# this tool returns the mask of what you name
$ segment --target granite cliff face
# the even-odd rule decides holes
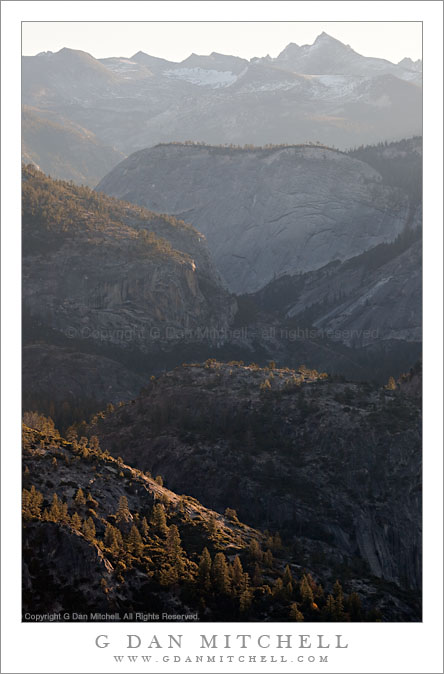
[[[271,322],[278,320],[296,327],[313,327],[313,334],[327,335],[334,341],[360,348],[373,344],[394,341],[420,344],[422,339],[422,257],[421,230],[417,228],[405,232],[393,244],[382,244],[360,255],[343,262],[333,262],[318,270],[298,275],[285,275],[269,284],[256,293],[245,298],[256,311],[268,314]]]
[[[99,435],[103,447],[142,468],[162,473],[173,489],[192,494],[208,506],[220,510],[229,504],[237,509],[241,518],[252,525],[278,529],[300,545],[306,553],[351,568],[364,562],[373,575],[406,589],[417,590],[421,585],[421,449],[420,402],[399,390],[392,391],[361,384],[340,383],[303,367],[297,371],[209,362],[205,366],[193,365],[176,369],[152,383],[134,405],[127,405],[93,424],[88,431]],[[204,480],[196,479],[196,472],[205,476]],[[143,435],[136,431],[143,422]]]
[[[82,191],[66,183],[56,183],[27,167],[25,171],[24,196],[24,223],[25,255],[24,276],[24,304],[31,317],[44,320],[46,326],[74,338],[108,341],[124,348],[128,338],[126,331],[133,331],[132,342],[149,351],[156,328],[163,338],[162,327],[167,326],[193,330],[200,326],[225,327],[233,312],[235,303],[223,288],[210,260],[203,237],[191,227],[174,219],[159,216],[128,204],[104,200],[87,190]],[[53,217],[59,218],[59,224],[53,225]],[[47,208],[47,199],[52,199],[51,206]],[[50,238],[52,246],[45,245]]]
[[[131,205],[100,197],[90,190],[66,183],[53,181],[31,167],[24,168],[23,198],[23,249],[24,253],[23,278],[24,332],[25,346],[44,341],[54,359],[48,372],[54,372],[55,362],[66,359],[65,376],[60,376],[54,390],[65,389],[68,395],[92,380],[88,372],[93,354],[98,357],[96,385],[87,387],[87,395],[102,400],[108,387],[110,401],[120,392],[131,390],[133,396],[138,389],[133,387],[159,352],[172,350],[184,333],[189,343],[211,342],[212,330],[226,329],[236,309],[236,302],[224,288],[210,260],[203,236],[190,227],[171,218],[162,217]],[[48,375],[41,347],[31,360],[29,372],[25,370],[24,379],[27,384],[44,388]],[[103,357],[117,361],[116,371],[104,379]],[[89,366],[75,367],[73,354],[89,354]],[[40,378],[36,369],[39,363],[45,368],[44,376]],[[123,376],[122,363],[134,372]]]
[[[384,184],[380,174],[368,165],[345,154],[322,147],[294,147],[251,149],[237,149],[175,144],[162,145],[136,153],[121,163],[98,185],[97,190],[185,219],[205,234],[217,267],[232,291],[240,293],[258,290],[277,275],[307,271],[319,268],[334,260],[346,260],[381,243],[392,241],[403,231],[411,216],[408,196],[401,189]]]

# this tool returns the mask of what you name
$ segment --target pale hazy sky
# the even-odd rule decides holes
[[[44,51],[57,51],[64,47],[83,50],[98,58],[113,56],[129,57],[140,50],[152,55],[174,61],[181,61],[193,53],[209,55],[212,51],[249,58],[269,54],[274,58],[290,41],[300,45],[309,44],[323,31],[349,45],[360,54],[384,58],[396,63],[406,56],[416,60],[422,57],[422,22],[206,22],[68,22],[22,22],[23,55],[32,55]]]

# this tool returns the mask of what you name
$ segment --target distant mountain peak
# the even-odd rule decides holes
[[[302,55],[306,56],[307,54],[316,53],[319,49],[324,50],[330,47],[338,49],[353,51],[349,45],[345,45],[339,40],[331,36],[325,32],[321,32],[316,38],[313,43],[301,46],[293,42],[289,43],[279,55],[276,60],[288,60],[300,57]]]
[[[413,70],[418,72],[422,71],[422,63],[421,59],[414,61],[409,57],[406,57],[399,61],[397,65],[407,69]]]
[[[176,64],[175,62],[169,61],[160,57],[153,56],[141,50],[140,50],[132,56],[129,60],[134,61],[140,64],[147,66],[151,69],[155,68],[157,73],[158,72]]]
[[[278,56],[277,59],[286,58],[288,58],[298,53],[301,49],[301,47],[295,43],[292,42],[288,44]]]
[[[319,34],[311,46],[313,47],[316,46],[332,45],[346,49],[351,49],[350,45],[345,45],[344,43],[328,34],[325,32],[321,32],[323,33]]]
[[[323,30],[316,38],[314,42],[324,41],[328,41],[339,42],[339,40],[333,37],[324,31]]]
[[[96,60],[90,53],[83,50],[68,48],[69,47],[64,47],[54,54],[56,56],[71,57],[81,58],[85,59],[86,56],[89,59]]]

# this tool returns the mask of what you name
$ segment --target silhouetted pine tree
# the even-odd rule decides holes
[[[198,570],[198,576],[197,576],[199,588],[209,592],[211,585],[211,573],[212,563],[211,556],[206,546],[202,552],[199,563]]]
[[[215,590],[221,594],[230,594],[230,581],[229,570],[225,556],[222,552],[218,552],[215,556],[212,568],[212,579]]]
[[[290,607],[289,618],[292,621],[300,622],[304,621],[304,617],[302,612],[299,610],[298,605],[295,601],[294,603],[292,603]]]

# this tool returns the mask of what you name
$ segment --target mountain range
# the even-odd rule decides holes
[[[72,131],[73,125],[81,136],[69,155],[60,161],[64,142],[59,128],[54,136],[51,152],[42,149],[40,138],[27,132],[25,153],[42,171],[69,180],[73,175],[92,186],[96,177],[79,159],[87,138],[93,144],[89,151],[96,157],[97,166],[107,165],[100,178],[113,166],[112,156],[119,152],[125,155],[160,142],[196,140],[212,144],[226,143],[249,144],[322,142],[345,149],[359,145],[406,137],[421,133],[421,63],[405,59],[396,65],[385,60],[361,56],[349,47],[324,33],[311,45],[288,45],[277,58],[256,58],[249,60],[215,53],[205,56],[193,54],[179,64],[138,52],[133,57],[96,59],[87,53],[65,48],[56,53],[48,52],[22,58],[22,102],[33,109],[34,125],[43,125],[50,115],[52,123]]]

